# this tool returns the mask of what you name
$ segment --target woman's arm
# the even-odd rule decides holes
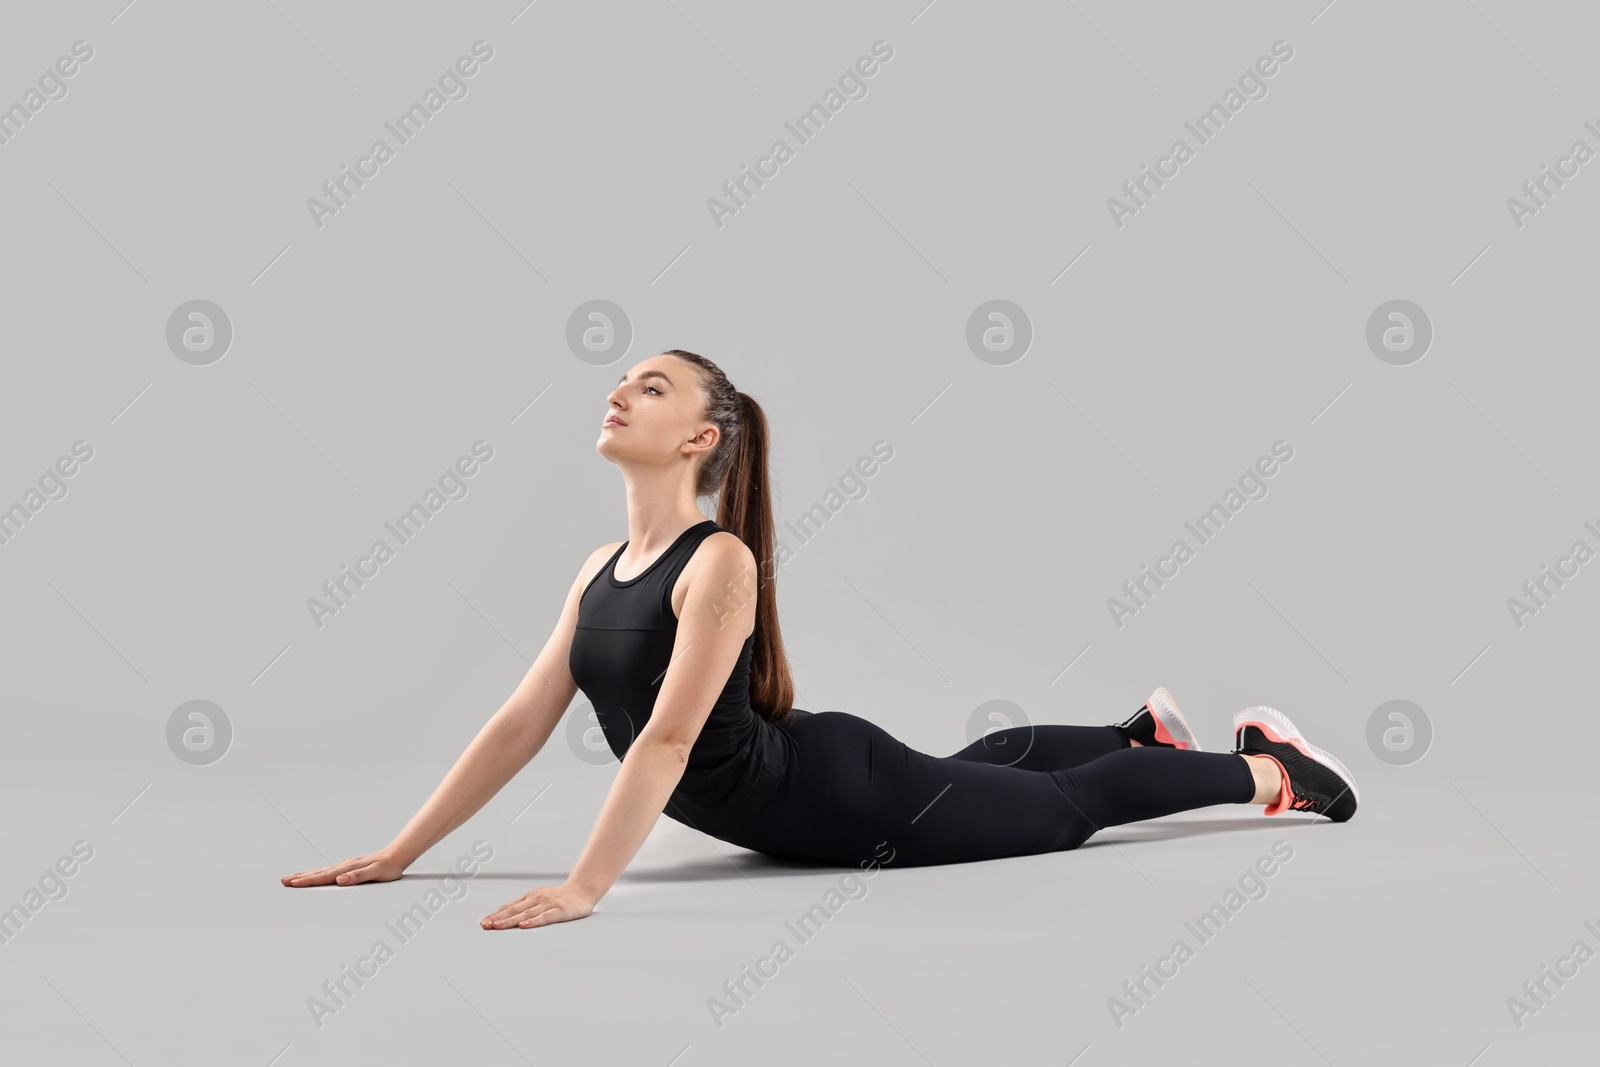
[[[541,750],[575,695],[577,686],[567,666],[580,596],[597,569],[615,548],[615,544],[596,550],[585,563],[570,588],[559,619],[546,644],[514,692],[475,737],[419,811],[383,850],[316,870],[285,877],[282,884],[298,887],[334,883],[347,885],[395,879],[420,856],[471,817]]]
[[[564,652],[559,668],[542,652],[514,693],[476,735],[427,801],[385,849],[403,868],[409,865],[482,808],[540,751],[575,694],[576,687],[566,669]]]
[[[487,928],[534,926],[586,916],[617,879],[645,841],[683,775],[690,750],[732,672],[755,622],[754,595],[734,596],[729,590],[754,588],[755,562],[748,548],[734,536],[711,535],[685,569],[688,582],[670,663],[649,719],[627,752],[585,847],[564,885],[533,890],[479,921]]]

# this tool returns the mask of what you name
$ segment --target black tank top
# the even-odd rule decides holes
[[[621,760],[648,721],[672,656],[678,621],[672,610],[671,595],[676,580],[702,540],[723,528],[709,519],[687,529],[637,577],[621,582],[613,570],[627,542],[623,543],[589,583],[582,594],[569,659],[570,673],[593,706],[610,749]],[[750,666],[755,638],[752,632],[689,754],[685,771],[664,812],[677,821],[704,830],[724,829],[752,815],[770,798],[789,762],[787,732],[755,712],[749,701]]]

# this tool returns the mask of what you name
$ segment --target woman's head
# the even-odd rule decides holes
[[[595,448],[606,458],[621,465],[678,466],[683,474],[692,473],[718,444],[719,429],[703,417],[708,398],[700,382],[700,374],[685,361],[671,354],[660,354],[644,360],[623,373],[608,399],[608,412]]]
[[[764,411],[752,397],[736,389],[719,366],[703,356],[675,348],[641,361],[626,372],[608,398],[609,414],[624,425],[604,425],[595,449],[612,461],[631,466],[681,472],[685,490],[696,498],[717,495],[716,523],[743,540],[756,559],[757,613],[751,669],[751,702],[758,712],[776,723],[786,718],[792,705],[793,687],[781,640],[774,595],[776,533],[772,515],[768,461],[768,426]]]

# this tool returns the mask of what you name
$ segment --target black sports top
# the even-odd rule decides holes
[[[621,760],[649,719],[672,655],[678,621],[672,610],[671,593],[677,578],[702,540],[723,528],[709,519],[687,529],[637,577],[623,582],[615,577],[615,563],[628,544],[625,540],[583,591],[569,658],[570,673],[593,707],[610,749]],[[703,830],[726,829],[753,814],[771,797],[788,765],[789,741],[785,730],[757,714],[749,702],[750,666],[754,642],[753,631],[691,749],[683,777],[663,810],[678,822]]]

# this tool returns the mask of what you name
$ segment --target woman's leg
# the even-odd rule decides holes
[[[843,712],[822,712],[797,722],[789,728],[795,756],[775,799],[731,840],[735,844],[780,856],[857,866],[893,851],[893,861],[878,861],[892,867],[953,863],[1075,849],[1101,828],[1216,804],[1253,802],[1259,786],[1247,760],[1237,755],[1156,748],[1113,750],[1072,768],[1032,769],[919,753],[868,720]]]
[[[1117,751],[1078,767],[1058,772],[1064,789],[1095,830],[1155,818],[1198,807],[1222,803],[1266,803],[1258,799],[1271,783],[1271,796],[1277,793],[1278,771],[1269,761],[1243,757],[1234,753],[1197,752],[1149,746],[1136,755]]]
[[[1053,770],[1074,767],[1115,751],[1130,748],[1130,741],[1126,734],[1115,726],[1046,725],[1015,727],[992,731],[947,758],[1031,770]]]
[[[1102,726],[1043,725],[1016,727],[991,731],[949,758],[1034,770],[1054,770],[1076,767],[1108,753],[1133,747],[1163,747],[1198,752],[1199,743],[1169,690],[1159,686],[1134,714],[1121,723]]]

